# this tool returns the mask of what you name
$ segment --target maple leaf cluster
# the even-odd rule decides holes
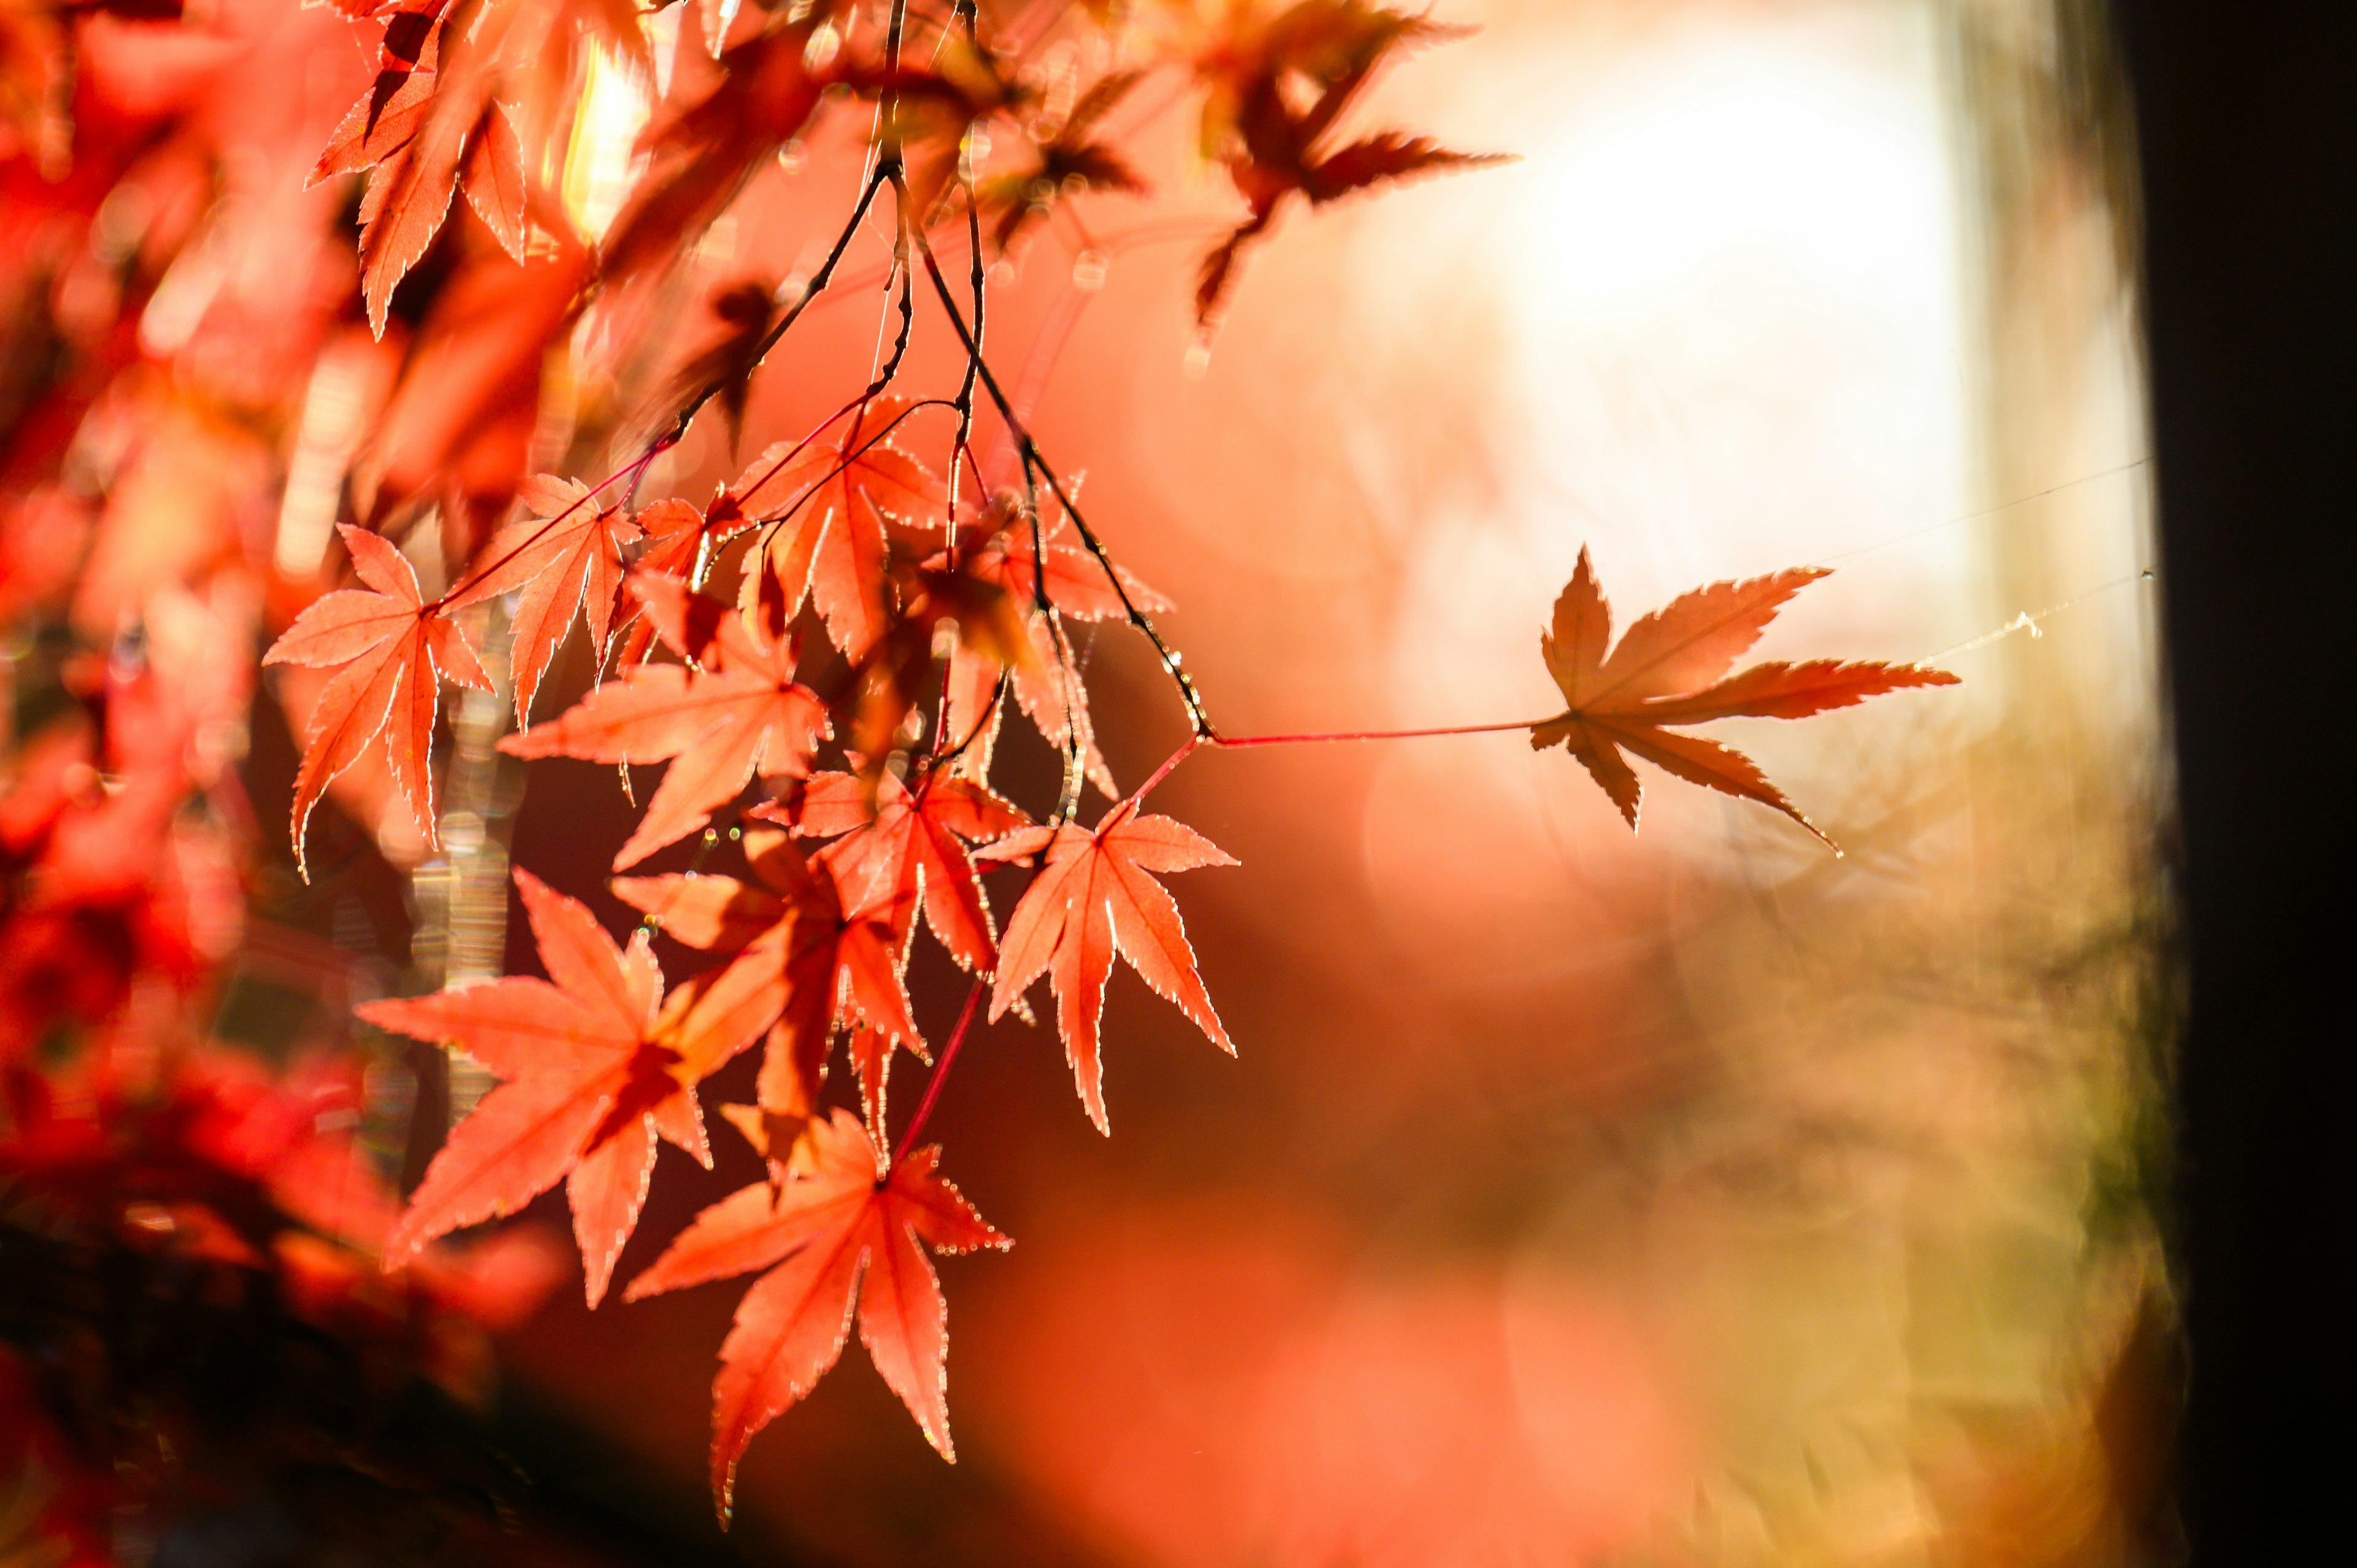
[[[753,1102],[712,1106],[764,1161],[764,1177],[710,1206],[620,1292],[626,1300],[749,1273],[714,1383],[713,1487],[725,1517],[745,1447],[836,1361],[851,1332],[945,1458],[947,1332],[932,1255],[1007,1245],[945,1177],[921,1133],[964,1038],[1048,993],[1084,1114],[1106,1130],[1102,1014],[1117,958],[1223,1050],[1232,1051],[1164,876],[1235,862],[1146,799],[1196,748],[1338,737],[1222,736],[1162,628],[1172,605],[1116,563],[1072,476],[1040,449],[987,320],[988,279],[1042,246],[1103,259],[1103,212],[1150,195],[1141,133],[1175,104],[1237,195],[1183,309],[1208,330],[1284,210],[1489,161],[1349,119],[1384,66],[1457,30],[1358,0],[1056,6],[998,22],[967,1],[633,7],[618,0],[233,0],[186,25],[133,1],[8,11],[20,47],[0,58],[1,615],[19,639],[0,794],[0,1066],[16,1095],[0,1158],[54,1174],[179,1134],[150,1113],[223,1059],[206,1023],[253,942],[255,907],[335,908],[429,856],[478,854],[447,828],[457,687],[511,757],[662,770],[611,864],[610,891],[644,918],[625,941],[526,869],[513,876],[544,973],[462,981],[369,971],[357,1015],[378,1030],[461,1051],[493,1079],[398,1203],[350,1142],[233,1137],[262,1209],[166,1205],[173,1233],[228,1267],[280,1263],[323,1304],[366,1294],[361,1260],[504,1323],[520,1297],[471,1295],[445,1238],[564,1188],[590,1305],[607,1297],[668,1143],[707,1169],[706,1081],[757,1051]],[[1609,613],[1584,552],[1542,645],[1566,711],[1520,727],[1576,755],[1633,828],[1640,788],[1629,758],[1808,820],[1740,754],[1682,727],[1723,717],[1798,717],[1951,676],[1910,666],[1817,660],[1732,668],[1813,568],[1695,590],[1610,639]],[[1075,626],[1126,626],[1159,661],[1192,733],[1170,761],[1125,793],[1099,746]],[[814,147],[857,173],[819,263],[779,285],[745,276],[721,242]],[[795,324],[876,249],[880,361],[796,358]],[[734,461],[756,377],[783,364],[840,405],[804,433]],[[931,1036],[904,979],[920,931],[971,978],[963,1010]],[[598,166],[585,82],[623,81],[648,108],[629,158]],[[1055,792],[1020,804],[994,786],[1003,736],[1018,720],[1061,762]],[[942,385],[906,371],[920,323],[956,353]],[[889,1080],[904,1049],[931,1072],[895,1130]],[[658,930],[700,957],[667,978],[653,953]],[[275,725],[292,740],[284,778],[255,761]],[[650,874],[640,863],[685,843],[694,868]],[[580,195],[600,178],[620,188],[607,217]],[[1019,889],[1000,919],[984,879]]]
[[[1227,1049],[1175,906],[1151,875],[1230,862],[1189,829],[1123,800],[1088,832],[1067,821],[1044,828],[985,784],[974,732],[884,770],[847,749],[840,768],[817,765],[834,724],[828,704],[799,679],[796,639],[770,629],[817,595],[805,585],[764,607],[759,587],[727,606],[642,561],[621,579],[629,607],[598,606],[610,626],[633,614],[664,658],[631,664],[566,710],[507,737],[519,756],[668,765],[614,866],[622,871],[731,809],[739,812],[745,870],[615,877],[612,890],[648,918],[627,947],[617,947],[583,905],[516,873],[549,981],[514,977],[361,1008],[383,1028],[461,1047],[502,1081],[451,1133],[389,1240],[387,1259],[565,1185],[594,1306],[642,1208],[661,1137],[709,1165],[697,1086],[758,1041],[757,1103],[722,1108],[770,1164],[771,1177],[709,1209],[627,1293],[630,1298],[779,1262],[741,1303],[716,1388],[715,1486],[725,1508],[743,1445],[834,1359],[855,1298],[869,1353],[944,1455],[952,1452],[942,1391],[946,1313],[916,1239],[952,1250],[1005,1244],[935,1173],[932,1149],[893,1151],[886,1122],[891,1060],[899,1048],[931,1058],[902,976],[920,925],[954,961],[992,983],[993,1017],[1047,971],[1083,1105],[1103,1127],[1097,1020],[1116,951]],[[813,475],[800,492],[769,483],[792,464],[767,456],[705,510],[741,532],[792,510],[770,493],[861,510],[880,532],[876,488],[925,497],[922,468],[880,445]],[[898,615],[842,628],[813,602],[809,618],[873,656],[913,624],[931,647],[931,596],[1020,597],[1004,544],[944,553],[898,583]],[[756,585],[834,559],[856,596],[861,557],[824,553],[826,525],[802,548],[782,528],[748,553]],[[977,862],[1023,861],[1044,852],[1048,865],[1013,910],[1004,956]],[[656,928],[715,961],[667,993],[647,938]],[[860,1119],[820,1102],[838,1038],[856,1085]],[[862,727],[879,662],[869,657],[839,705]],[[990,642],[966,659],[1039,662],[1033,649]],[[403,635],[429,657],[417,607],[396,595]],[[286,639],[317,637],[299,620]]]

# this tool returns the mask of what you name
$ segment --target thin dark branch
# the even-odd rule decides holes
[[[897,170],[896,159],[885,159],[869,177],[852,213],[818,270],[812,275],[794,302],[762,338],[750,356],[750,363],[758,368],[809,307],[825,292],[839,264],[856,237],[877,196]],[[703,406],[719,392],[726,378],[715,378],[685,405],[662,440],[665,446],[676,444]]]
[[[1196,734],[1209,738],[1217,736],[1191,678],[1184,671],[1178,655],[1170,648],[1150,618],[1136,604],[1115,568],[1105,547],[1047,460],[982,354],[928,242],[920,233],[914,237],[932,284],[984,385],[1016,439],[1028,477],[1033,474],[1043,479],[1065,509],[1083,543],[1111,583],[1129,621],[1146,636],[1179,693]],[[1035,546],[1035,560],[1044,560],[1044,550]],[[1032,508],[1037,540],[1037,505]]]

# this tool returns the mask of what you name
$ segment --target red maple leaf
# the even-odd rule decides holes
[[[811,863],[780,829],[756,826],[743,834],[750,878],[709,875],[614,878],[612,890],[685,945],[730,955],[730,962],[684,986],[681,1028],[706,1040],[742,1041],[769,1029],[758,1097],[764,1109],[806,1119],[812,1116],[833,1030],[863,1025],[877,1037],[864,1042],[869,1053],[862,1079],[875,1124],[882,1124],[883,1058],[897,1041],[924,1058],[925,1047],[910,1012],[902,975],[915,894],[896,885],[866,905],[850,903],[833,867]],[[690,1064],[701,1074],[719,1065],[699,1059]]]
[[[1026,228],[1049,217],[1059,201],[1085,191],[1147,195],[1149,186],[1119,149],[1094,135],[1100,123],[1146,73],[1131,69],[1100,77],[1058,122],[1043,114],[1031,124],[1025,154],[1014,166],[975,182],[972,198],[982,212],[998,214],[991,237],[1002,254]]]
[[[705,299],[710,321],[694,352],[687,356],[661,399],[661,407],[673,415],[707,395],[718,401],[726,421],[732,459],[739,439],[753,372],[759,368],[769,333],[781,313],[773,278],[750,274],[715,288]]]
[[[359,210],[363,294],[372,331],[382,337],[393,292],[441,228],[455,192],[463,188],[469,203],[503,250],[515,261],[523,261],[527,231],[525,177],[522,145],[503,110],[496,103],[473,104],[454,92],[439,102],[413,141],[371,171]]]
[[[748,628],[736,613],[666,575],[633,574],[629,582],[657,632],[690,665],[640,664],[592,691],[574,709],[501,741],[501,750],[524,757],[560,756],[612,763],[671,762],[642,818],[613,863],[619,870],[705,824],[713,811],[737,796],[758,771],[772,776],[800,776],[830,726],[820,698],[796,680],[794,645]]]
[[[1225,162],[1250,210],[1245,220],[1206,257],[1200,273],[1196,302],[1199,320],[1208,324],[1222,311],[1243,248],[1266,231],[1286,200],[1297,195],[1315,207],[1381,184],[1504,161],[1495,156],[1466,155],[1443,149],[1427,138],[1384,132],[1334,149],[1323,146],[1333,125],[1382,65],[1401,49],[1464,36],[1465,31],[1356,0],[1301,0],[1273,17],[1245,4],[1229,8],[1225,33],[1212,40],[1194,62],[1197,74],[1209,89],[1202,113],[1201,151]]]
[[[1065,750],[1077,731],[1082,768],[1109,796],[1117,793],[1093,742],[1083,689],[1064,628],[1036,613],[1042,595],[1061,614],[1069,599],[1073,618],[1092,620],[1125,613],[1123,592],[1139,610],[1168,608],[1168,603],[1125,572],[1111,574],[1091,553],[1050,537],[1036,553],[1030,520],[1011,492],[1003,492],[958,532],[948,548],[919,563],[896,551],[889,571],[898,613],[856,663],[856,692],[845,745],[872,757],[885,756],[905,738],[904,724],[942,682],[938,645],[950,637],[949,709],[941,714],[960,753],[955,770],[977,779],[985,773],[995,739],[1002,673],[1009,674],[1017,700],[1054,747]],[[774,595],[760,597],[765,618],[783,610]]]
[[[766,1268],[738,1305],[715,1382],[712,1481],[723,1522],[731,1511],[736,1466],[753,1435],[805,1395],[837,1360],[855,1319],[877,1370],[909,1409],[928,1441],[945,1458],[954,1460],[946,1409],[946,1306],[925,1247],[946,1252],[1011,1246],[937,1171],[938,1148],[930,1146],[903,1156],[881,1180],[877,1148],[848,1112],[838,1111],[811,1128],[809,1174],[776,1186],[756,1182],[704,1210],[625,1291],[626,1301]]]
[[[944,215],[950,197],[963,189],[958,172],[971,162],[960,155],[970,128],[995,121],[1010,121],[1041,97],[1039,73],[1022,69],[1019,57],[984,48],[951,30],[926,52],[926,63],[891,65],[875,50],[834,65],[830,74],[850,91],[877,103],[906,155],[907,216],[919,228],[931,228]]]
[[[433,102],[442,35],[441,20],[449,0],[410,0],[387,19],[374,77],[368,91],[352,105],[336,129],[306,183],[307,188],[331,176],[365,170],[398,151],[414,138]]]
[[[470,583],[464,597],[470,601],[522,585],[511,623],[511,665],[518,723],[528,724],[530,708],[549,665],[577,615],[586,615],[593,657],[602,660],[611,638],[629,549],[640,538],[640,528],[618,507],[597,508],[581,482],[543,475],[524,482],[518,496],[534,515],[495,536],[485,550],[479,580]]]
[[[853,773],[831,771],[812,776],[790,808],[759,807],[753,815],[791,822],[799,835],[839,838],[820,853],[852,908],[922,908],[928,923],[951,956],[969,971],[988,971],[996,960],[994,929],[985,895],[965,845],[995,841],[1030,824],[1025,813],[976,781],[936,771],[922,779],[914,792],[888,772],[877,779],[872,795],[866,780]]]
[[[1099,1031],[1104,989],[1118,952],[1151,987],[1174,1004],[1217,1045],[1232,1055],[1234,1048],[1212,1009],[1176,905],[1151,875],[1237,863],[1194,831],[1168,817],[1140,814],[1134,800],[1109,809],[1093,831],[1069,824],[1020,831],[983,850],[985,859],[1011,860],[1045,851],[1045,865],[1018,902],[1003,938],[989,1014],[994,1021],[1014,1005],[1025,989],[1045,971],[1057,999],[1059,1026],[1084,1108],[1101,1132],[1110,1132],[1102,1092]]]
[[[1064,617],[1084,622],[1121,617],[1128,612],[1105,569],[1088,550],[1072,539],[1066,516],[1042,521],[1039,533],[1041,549],[1035,549],[1034,532],[1013,495],[1004,493],[985,505],[977,518],[959,528],[957,548],[926,564],[936,570],[955,566],[971,578],[999,585],[1027,608],[1039,603],[1043,578],[1047,602]],[[1116,566],[1119,583],[1137,608],[1149,614],[1172,609],[1172,601]]]
[[[1541,749],[1560,743],[1580,760],[1632,827],[1637,827],[1641,787],[1622,749],[1692,782],[1772,806],[1823,839],[1824,835],[1742,754],[1717,743],[1663,727],[1738,716],[1799,718],[1903,688],[1956,684],[1954,674],[1921,666],[1824,660],[1758,663],[1730,676],[1727,672],[1795,592],[1829,573],[1822,567],[1793,568],[1738,582],[1724,581],[1689,591],[1633,623],[1609,654],[1610,611],[1583,546],[1573,577],[1556,601],[1551,627],[1541,635],[1543,657],[1569,705],[1563,715],[1533,727],[1532,746]]]
[[[771,626],[781,626],[798,611],[806,596],[815,607],[835,645],[855,660],[882,634],[891,605],[888,577],[889,529],[938,530],[934,511],[946,500],[946,486],[923,465],[888,437],[911,406],[907,399],[888,393],[873,400],[851,418],[834,440],[811,444],[797,455],[791,444],[780,444],[756,458],[730,491],[746,517],[768,523],[757,559],[748,562],[743,602]]]
[[[952,744],[963,747],[957,770],[980,777],[991,760],[1004,705],[998,702],[1002,679],[1017,706],[1056,753],[1078,755],[1082,774],[1109,799],[1118,795],[1119,789],[1097,744],[1081,662],[1060,619],[1033,614],[1024,622],[1031,647],[1029,658],[1006,663],[962,639],[950,656],[948,724]]]
[[[447,614],[449,605],[424,601],[409,562],[391,542],[364,530],[339,525],[356,574],[367,587],[332,591],[310,604],[265,654],[263,661],[338,669],[316,703],[295,789],[290,827],[299,866],[303,866],[306,830],[312,809],[326,786],[353,764],[380,733],[391,726],[387,760],[427,843],[437,843],[430,752],[442,679],[488,691],[491,683],[470,646]]]
[[[594,1307],[605,1291],[616,1258],[634,1229],[652,1170],[658,1134],[709,1166],[710,1157],[693,1086],[698,1076],[662,1026],[663,979],[643,934],[619,949],[583,904],[550,889],[520,867],[514,874],[550,980],[511,977],[458,986],[426,997],[377,1001],[356,1009],[361,1016],[390,1031],[458,1046],[502,1080],[457,1127],[432,1163],[384,1246],[385,1264],[395,1267],[448,1231],[511,1212],[564,1178],[584,1263],[587,1299]]]
[[[945,724],[961,752],[957,771],[977,778],[986,771],[995,749],[1002,679],[1019,708],[1055,751],[1078,754],[1082,773],[1109,799],[1120,792],[1096,744],[1085,682],[1064,619],[1092,621],[1125,616],[1130,606],[1147,614],[1170,609],[1171,601],[1117,567],[1119,589],[1092,553],[1065,538],[1065,519],[1044,524],[1036,549],[1032,530],[1011,496],[1002,495],[985,507],[978,520],[963,527],[952,548],[925,564],[924,592],[952,607],[961,635],[951,654]],[[988,619],[975,612],[974,584],[1005,596],[1005,608]],[[1037,613],[1042,586],[1055,617]]]
[[[309,177],[309,185],[340,174],[371,170],[360,207],[362,290],[372,331],[382,337],[393,292],[440,231],[455,194],[461,189],[509,256],[522,262],[527,232],[523,150],[507,113],[491,98],[484,64],[471,48],[450,49],[443,16],[448,0],[414,0],[390,17],[376,79],[341,122]]]
[[[665,575],[694,582],[699,562],[708,564],[713,550],[750,526],[735,507],[733,498],[725,489],[705,510],[676,497],[651,502],[634,520],[644,538],[644,547],[633,565],[640,575]],[[636,615],[632,596],[624,593],[617,609],[630,628],[619,642],[613,660],[618,668],[627,669],[643,663],[654,646],[656,633],[652,621]],[[786,635],[784,622],[767,623],[777,636]]]

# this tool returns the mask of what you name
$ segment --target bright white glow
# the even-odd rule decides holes
[[[369,356],[367,349],[348,345],[323,353],[316,364],[306,392],[282,499],[282,507],[274,545],[274,565],[282,576],[299,580],[315,576],[323,562],[338,514],[344,478],[361,432]]]
[[[1536,274],[1524,285],[1534,321],[1566,323],[1651,316],[1670,297],[1732,283],[1753,298],[1819,286],[1863,289],[1871,299],[1948,315],[1952,308],[1949,195],[1935,120],[1918,83],[1859,70],[1857,64],[1771,42],[1742,39],[1636,63],[1543,138],[1530,160],[1546,199],[1522,207],[1529,238],[1519,255]]]
[[[1616,59],[1569,95],[1570,112],[1534,138],[1507,213],[1516,239],[1494,252],[1519,331],[1521,429],[1501,453],[1527,556],[1564,567],[1589,542],[1617,596],[1632,610],[1706,577],[1839,555],[1968,509],[1968,433],[1955,193],[1929,54],[1908,51],[1902,28],[1873,48],[1853,34],[1719,29],[1663,38]],[[1918,561],[1921,586],[1970,580],[1961,535],[1932,542],[1955,558]],[[1418,575],[1437,592],[1452,593],[1444,569]]]
[[[1441,712],[1506,720],[1557,704],[1535,658],[1537,629],[1583,543],[1590,546],[1620,623],[1696,584],[1878,547],[1974,508],[1958,192],[1931,36],[1915,10],[1900,6],[1854,25],[1825,27],[1776,19],[1592,38],[1567,48],[1577,74],[1495,110],[1523,163],[1436,188],[1418,215],[1424,256],[1361,284],[1371,306],[1448,285],[1496,289],[1512,361],[1489,396],[1501,415],[1488,456],[1495,487],[1457,518],[1429,518],[1415,531],[1394,633],[1392,691],[1402,723]],[[1762,647],[1905,658],[1925,655],[1977,628],[1975,535],[1949,528],[1874,553],[1791,609]],[[1390,754],[1370,802],[1369,869],[1381,881],[1424,874],[1385,865],[1386,801],[1428,798],[1444,786],[1510,844],[1541,834],[1616,835],[1610,856],[1631,851],[1609,806],[1566,758],[1535,789],[1520,768],[1469,776],[1454,746]],[[1710,825],[1723,801],[1648,783],[1646,843],[1721,853]],[[1466,872],[1492,904],[1565,884],[1566,866],[1502,851],[1500,862]],[[1777,769],[1779,736],[1734,736]],[[1777,776],[1804,795],[1813,782],[1805,757]],[[1534,101],[1555,109],[1533,125]]]
[[[650,103],[640,83],[601,47],[590,54],[565,167],[562,188],[565,208],[578,229],[594,240],[602,237],[620,208],[643,161],[633,153],[635,140],[650,115]]]

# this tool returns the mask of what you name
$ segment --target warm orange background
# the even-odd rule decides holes
[[[1287,220],[1256,257],[1209,364],[1188,359],[1190,264],[1223,205],[1167,112],[1138,131],[1157,179],[1204,223],[1085,209],[1109,267],[1101,293],[1073,292],[1074,231],[1046,236],[991,293],[995,354],[1018,367],[1044,336],[1039,432],[1121,560],[1178,603],[1168,624],[1230,733],[1507,720],[1550,711],[1535,633],[1583,542],[1624,620],[1686,585],[1807,561],[1840,568],[1778,622],[1761,652],[1943,660],[1967,682],[1793,725],[1723,725],[1851,853],[1839,862],[1772,814],[1649,777],[1644,833],[1633,839],[1570,759],[1501,736],[1198,756],[1155,797],[1243,862],[1173,882],[1239,1059],[1228,1061],[1130,976],[1107,1002],[1109,1143],[1087,1127],[1051,1034],[1009,1021],[971,1042],[934,1122],[949,1174],[1018,1245],[1008,1256],[946,1261],[958,1466],[942,1466],[854,1348],[815,1396],[754,1442],[738,1490],[747,1531],[848,1562],[1383,1564],[2102,1560],[2141,1505],[2099,1411],[2112,1365],[2156,1282],[2137,1127],[2151,1113],[2147,839],[2154,750],[2136,382],[2100,189],[2036,131],[2032,7],[1504,5],[1448,8],[1487,27],[1387,83],[1379,109],[1521,162]],[[516,1379],[618,1439],[686,1507],[701,1481],[709,1372],[735,1293],[718,1286],[594,1316],[562,1299],[509,1347]],[[880,255],[758,387],[745,449],[804,428],[855,390],[876,341]],[[586,897],[629,820],[608,769],[538,764],[513,843],[515,861]],[[1126,788],[1185,734],[1176,703],[1129,632],[1107,627],[1089,645],[1105,748]],[[727,263],[770,270],[834,221],[824,155],[749,198]],[[709,1178],[668,1154],[622,1275],[754,1165],[738,1145]],[[945,1032],[963,983],[929,950],[911,971],[920,1022]],[[655,478],[696,496],[732,467],[709,427]],[[1046,751],[1010,741],[998,779],[1037,808],[1054,791]],[[947,388],[958,363],[938,319],[921,322],[911,380]]]

